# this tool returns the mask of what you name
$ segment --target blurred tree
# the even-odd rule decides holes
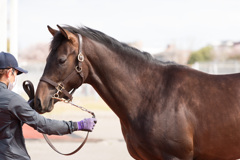
[[[240,61],[240,55],[239,54],[235,54],[233,55],[232,55],[228,57],[227,56],[227,60],[235,60]]]
[[[192,52],[190,55],[188,62],[188,64],[194,64],[196,62],[210,61],[213,60],[214,56],[213,55],[213,50],[212,46],[207,46],[205,47],[204,47],[197,51]]]

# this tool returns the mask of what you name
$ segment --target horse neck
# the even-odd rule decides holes
[[[146,83],[146,79],[148,71],[151,66],[142,56],[145,55],[135,55],[127,53],[117,53],[98,43],[95,43],[87,48],[93,52],[86,52],[89,63],[88,65],[90,72],[86,82],[93,86],[99,94],[108,105],[122,121],[126,120],[134,117],[129,116],[136,116],[135,113],[137,113],[138,107],[140,104],[142,97],[142,93],[145,91],[143,86],[148,85],[142,83]]]

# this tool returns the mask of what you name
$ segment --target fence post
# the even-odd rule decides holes
[[[13,54],[16,59],[18,59],[18,0],[10,0],[10,20],[9,18],[10,25],[9,23],[10,31],[10,53]]]
[[[0,24],[1,22],[0,29],[0,52],[2,51],[7,52],[7,0],[0,0]]]

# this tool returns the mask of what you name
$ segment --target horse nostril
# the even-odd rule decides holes
[[[39,112],[42,110],[41,103],[40,99],[38,97],[36,100],[35,106],[35,110]]]

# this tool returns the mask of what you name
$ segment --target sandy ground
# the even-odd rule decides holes
[[[66,156],[60,155],[51,149],[45,141],[44,139],[40,139],[34,140],[26,139],[26,144],[28,152],[32,160],[44,160],[42,159],[51,160],[76,160],[80,159],[97,160],[131,160],[133,159],[129,154],[127,150],[126,144],[123,138],[122,134],[119,120],[117,116],[109,109],[104,108],[99,110],[94,110],[98,121],[93,132],[90,133],[88,140],[84,147],[77,153],[71,156]],[[55,109],[55,113],[43,115],[50,118],[66,120],[80,120],[86,117],[90,116],[81,112],[77,109],[67,109],[62,108],[60,109]],[[72,151],[77,148],[80,144],[80,138],[74,138],[70,140],[53,140],[53,143],[57,149],[62,152],[67,153]],[[79,136],[84,137],[87,133],[79,131],[80,132],[74,132],[73,137]]]

